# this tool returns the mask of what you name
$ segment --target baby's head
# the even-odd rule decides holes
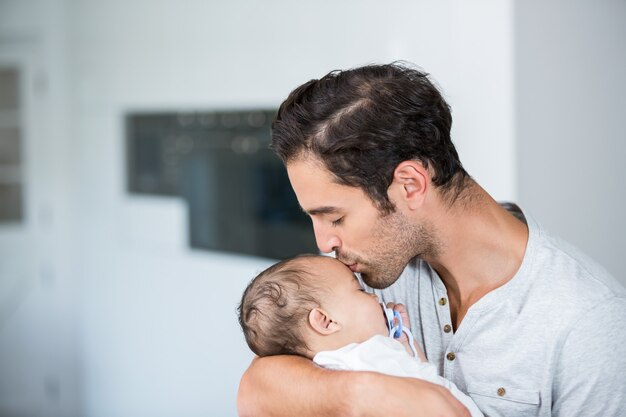
[[[248,286],[244,292],[239,309],[239,320],[249,347],[259,356],[286,354],[295,354],[311,358],[319,351],[337,349],[351,343],[360,343],[378,334],[388,335],[386,320],[376,295],[365,293],[351,270],[337,259],[314,255],[303,255],[298,257],[279,262],[259,274]]]

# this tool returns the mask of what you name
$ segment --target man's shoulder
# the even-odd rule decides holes
[[[537,243],[533,261],[532,273],[534,277],[533,283],[548,290],[553,290],[564,296],[574,296],[580,299],[596,299],[614,296],[621,297],[626,297],[626,289],[603,267],[575,246],[561,239],[546,232],[542,231]]]
[[[539,311],[546,321],[560,324],[573,323],[600,306],[619,300],[618,305],[623,306],[626,299],[626,289],[603,267],[573,245],[542,230],[536,239],[531,268],[524,279],[527,285],[520,300],[522,308]]]

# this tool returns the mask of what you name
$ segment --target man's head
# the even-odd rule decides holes
[[[424,73],[402,65],[392,64],[364,67],[341,72],[332,72],[318,80],[312,80],[293,91],[281,106],[272,127],[272,146],[287,166],[290,180],[302,208],[311,215],[319,249],[325,252],[335,251],[338,259],[362,274],[363,280],[372,287],[385,288],[393,283],[410,260],[416,256],[433,260],[443,248],[433,223],[423,207],[435,198],[449,206],[457,200],[469,182],[469,177],[463,168],[450,138],[451,117],[448,105]]]
[[[261,273],[250,283],[244,292],[239,309],[239,320],[249,347],[259,356],[266,356],[282,354],[294,354],[309,357],[322,350],[333,350],[351,343],[360,343],[377,334],[386,335],[387,331],[384,315],[376,296],[364,292],[353,273],[344,265],[335,259],[321,256],[305,255],[277,263]]]
[[[321,161],[337,183],[361,188],[384,213],[392,212],[394,207],[387,194],[387,190],[392,181],[394,171],[401,162],[409,160],[418,161],[432,172],[432,182],[449,201],[454,201],[463,188],[466,175],[450,137],[452,120],[449,106],[425,73],[401,64],[367,66],[344,71],[334,71],[317,80],[312,80],[295,89],[282,104],[272,125],[272,147],[287,166],[296,159],[313,158]]]

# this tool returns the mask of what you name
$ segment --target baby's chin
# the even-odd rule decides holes
[[[378,331],[379,331],[379,334],[385,336],[389,336],[389,329],[387,326],[387,320],[385,316],[383,315],[381,318],[381,319]]]
[[[355,341],[359,343],[362,343],[371,339],[376,336],[381,336],[385,337],[389,336],[389,334],[387,330],[372,330],[371,332],[363,333],[361,333],[359,337],[354,339],[353,342]]]
[[[389,332],[386,326],[387,325],[383,325],[385,326],[377,330],[371,337],[375,336],[376,335],[385,336],[385,337],[389,336]]]

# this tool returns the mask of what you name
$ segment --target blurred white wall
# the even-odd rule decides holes
[[[80,411],[78,325],[75,304],[79,281],[72,268],[77,255],[72,246],[76,226],[71,199],[73,194],[72,169],[76,155],[69,140],[68,97],[65,26],[65,3],[59,0],[35,1],[4,1],[0,2],[0,65],[16,65],[22,70],[21,119],[26,125],[22,133],[26,206],[23,224],[0,224],[0,416],[78,416]]]
[[[27,157],[36,169],[31,182],[37,196],[30,200],[34,214],[27,233],[41,245],[37,251],[22,251],[19,263],[35,265],[30,291],[0,326],[0,410],[21,410],[21,415],[132,417],[182,415],[236,416],[235,399],[238,380],[251,358],[236,322],[235,307],[245,285],[269,260],[188,250],[186,209],[179,199],[137,197],[126,194],[123,119],[126,110],[199,110],[277,106],[293,87],[333,69],[400,59],[414,62],[434,75],[453,108],[453,136],[467,170],[500,201],[521,199],[544,224],[558,230],[604,228],[601,217],[614,216],[619,205],[598,206],[608,214],[581,217],[578,209],[557,220],[549,210],[555,195],[570,184],[558,174],[573,171],[566,158],[541,159],[553,145],[589,127],[582,122],[572,129],[567,123],[583,119],[581,109],[571,115],[563,109],[577,98],[562,80],[559,58],[576,60],[579,43],[592,59],[603,60],[600,72],[621,93],[617,69],[606,68],[623,64],[623,52],[608,50],[600,34],[587,44],[578,39],[564,52],[556,38],[553,51],[540,56],[543,35],[532,26],[541,23],[549,39],[576,35],[575,19],[561,36],[557,18],[536,22],[544,12],[553,17],[559,9],[548,5],[496,0],[397,1],[385,4],[371,0],[321,1],[309,4],[288,1],[120,0],[0,0],[0,49],[22,37],[38,44],[39,69],[48,93],[39,98],[39,133],[32,136]],[[589,30],[602,32],[605,19],[613,23],[617,17],[599,15],[575,3],[571,13],[579,19],[589,12],[596,23]],[[583,200],[608,201],[621,190],[606,194],[598,184],[587,182]],[[597,143],[620,134],[616,121],[603,131],[601,115],[594,112]],[[598,172],[606,160],[615,166],[618,152],[611,141],[611,150],[597,155],[586,168]],[[624,105],[623,98],[587,87],[582,91],[596,103],[614,100]],[[0,229],[0,260],[8,259],[11,242],[6,230]],[[562,121],[557,128],[544,114],[554,107]],[[624,39],[623,27],[609,26],[617,39]],[[14,276],[0,268],[1,280]],[[574,194],[556,200],[561,207]],[[588,155],[582,139],[579,155]],[[553,102],[546,112],[546,93]],[[577,227],[558,223],[566,218]],[[588,235],[601,242],[607,236]]]
[[[626,204],[626,163],[626,134],[623,121],[626,116],[626,2],[620,0],[576,1],[565,0],[555,1],[526,0],[515,3],[516,122],[519,200],[550,230],[578,246],[602,264],[626,286],[626,258],[622,252],[626,247],[626,218],[622,211]]]

